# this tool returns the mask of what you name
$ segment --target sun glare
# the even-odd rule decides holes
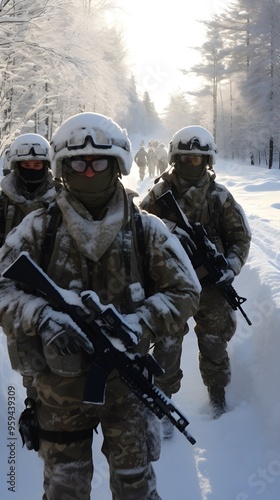
[[[227,1],[196,0],[192,5],[183,0],[175,0],[164,4],[159,0],[143,0],[139,2],[128,0],[117,0],[117,4],[121,7],[115,20],[120,23],[127,50],[132,72],[135,76],[137,83],[137,89],[140,95],[145,91],[148,91],[159,112],[168,104],[170,94],[178,90],[183,90],[186,82],[192,79],[194,86],[196,78],[183,76],[180,69],[192,67],[198,61],[198,54],[195,48],[200,46],[205,38],[205,28],[200,21],[206,19],[225,8]]]

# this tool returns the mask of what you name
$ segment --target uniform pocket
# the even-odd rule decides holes
[[[30,336],[22,335],[21,337],[14,339],[8,339],[7,346],[12,368],[17,371],[18,371],[24,376],[32,376],[36,374],[36,373],[45,369],[47,365],[43,350],[42,344],[41,340],[39,336]]]
[[[63,377],[71,377],[81,375],[85,370],[87,365],[83,355],[82,350],[75,354],[68,354],[64,356],[58,354],[57,349],[50,345],[44,345],[43,347],[44,353],[46,360],[48,366],[52,372]]]

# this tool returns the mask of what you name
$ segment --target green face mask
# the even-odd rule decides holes
[[[89,177],[81,175],[75,172],[71,169],[67,169],[65,176],[66,181],[71,191],[87,193],[99,193],[107,188],[110,184],[113,174],[113,170],[111,166],[105,170],[97,174],[93,177]]]
[[[198,180],[203,174],[205,170],[205,166],[203,165],[196,166],[192,165],[186,167],[186,165],[176,165],[175,168],[180,176],[185,180]]]
[[[67,168],[64,175],[64,178],[68,187],[69,191],[81,201],[87,209],[91,210],[92,209],[101,207],[105,205],[115,190],[118,177],[118,171],[114,166],[110,166],[104,171],[97,174],[93,177],[88,177],[78,174],[71,169]]]

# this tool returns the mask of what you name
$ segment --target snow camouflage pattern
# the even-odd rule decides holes
[[[128,499],[132,498],[142,500],[146,499],[155,500],[161,500],[156,490],[156,478],[150,462],[158,460],[160,451],[159,422],[149,410],[138,402],[135,396],[131,394],[121,397],[116,400],[114,391],[109,389],[106,395],[106,405],[95,408],[93,420],[93,412],[84,405],[80,408],[74,409],[66,416],[64,410],[58,411],[45,406],[39,408],[38,416],[42,427],[49,427],[52,420],[54,428],[69,430],[97,426],[100,420],[104,439],[102,449],[110,465],[110,485],[113,496],[116,500]],[[90,486],[93,474],[91,455],[91,449],[92,439],[66,445],[61,445],[43,441],[39,453],[46,463],[45,472],[45,490],[48,494],[42,498],[49,500],[63,499],[65,494],[67,498],[83,500],[90,499]]]
[[[2,245],[5,238],[12,228],[18,225],[26,215],[35,210],[44,206],[46,206],[55,198],[55,189],[53,185],[52,173],[49,171],[47,178],[42,182],[31,198],[27,190],[25,191],[19,188],[15,171],[11,171],[7,176],[2,179],[1,186],[1,208],[1,225],[0,244]]]
[[[198,307],[200,287],[189,261],[177,240],[159,219],[145,213],[141,214],[146,252],[144,257],[139,256],[133,225],[133,217],[124,225],[125,213],[129,213],[133,194],[128,193],[129,202],[126,211],[123,185],[118,181],[118,187],[105,211],[103,220],[94,220],[80,202],[63,190],[57,195],[57,202],[62,213],[62,223],[57,229],[54,248],[47,272],[50,277],[60,286],[78,293],[83,290],[92,289],[97,293],[104,304],[111,303],[124,315],[137,311],[144,332],[136,351],[143,353],[147,352],[151,343],[167,337],[176,342],[181,336],[188,318],[195,313]],[[154,420],[113,372],[108,380],[104,407],[82,403],[87,362],[83,360],[84,366],[73,366],[71,357],[65,374],[58,374],[57,365],[52,372],[52,359],[60,360],[60,356],[49,356],[43,350],[32,357],[30,368],[36,372],[35,383],[40,400],[39,419],[42,428],[49,430],[66,430],[71,431],[96,425],[100,421],[105,437],[103,450],[108,460],[111,473],[111,486],[115,500],[138,499],[160,500],[156,491],[154,473],[150,461],[158,459],[160,448],[158,431],[153,427],[153,442],[146,426],[155,425]],[[45,499],[63,498],[60,484],[69,484],[69,498],[89,499],[90,483],[92,472],[90,440],[68,446],[49,443],[42,440],[40,452],[45,461]],[[37,324],[46,303],[43,299],[34,297],[26,294],[9,281],[0,279],[0,322],[8,338],[37,338]],[[9,234],[1,251],[1,271],[7,268],[23,249],[27,251],[36,263],[41,264],[41,248],[50,216],[45,210],[38,210],[26,217],[24,223]],[[81,488],[76,470],[77,463],[81,469],[83,480],[83,492],[75,493],[76,488]],[[124,258],[125,252],[130,256],[129,273]],[[63,362],[67,363],[68,356],[63,356]],[[169,373],[171,379],[174,375],[171,369]],[[75,373],[69,377],[71,368]],[[127,411],[131,416],[131,422],[127,416]],[[34,359],[45,361],[40,364]]]
[[[207,170],[196,185],[191,185],[179,177],[175,169],[170,172],[164,173],[161,181],[155,184],[141,203],[141,208],[163,219],[170,230],[174,231],[176,226],[174,217],[172,213],[163,213],[162,208],[154,201],[168,190],[172,190],[179,205],[191,224],[198,222],[204,225],[210,238],[220,252],[224,253],[230,268],[237,276],[246,260],[249,252],[251,233],[243,210],[226,188],[214,180],[216,176],[213,170]],[[227,343],[235,333],[236,327],[236,315],[227,302],[222,292],[206,276],[201,280],[202,289],[199,309],[194,318],[196,324],[194,329],[198,339],[199,353],[199,365],[202,378],[206,386],[220,386],[225,387],[230,381],[230,364],[227,352]],[[155,349],[155,356],[158,360],[165,355],[165,349],[158,344]],[[180,365],[180,351],[177,350],[177,366]]]
[[[2,179],[1,183],[0,206],[0,246],[3,244],[8,233],[21,222],[26,215],[42,207],[46,207],[54,200],[56,192],[51,171],[49,170],[47,176],[33,194],[30,199],[30,193],[18,184],[16,173],[13,169],[7,176]],[[23,379],[23,384],[27,389],[29,397],[36,397],[36,392],[31,387],[32,379],[31,374],[28,369],[30,358],[35,363],[44,363],[44,360],[40,354],[41,350],[40,339],[36,336],[31,341],[23,337],[20,339],[20,348],[12,336],[8,341],[8,349],[12,367],[26,374]]]

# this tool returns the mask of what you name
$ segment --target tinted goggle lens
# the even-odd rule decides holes
[[[23,144],[18,147],[16,151],[15,150],[14,156],[19,156],[17,157],[30,155],[37,156],[35,155],[42,156],[47,156],[48,152],[47,149],[38,144]],[[10,156],[13,156],[13,154],[10,153]]]
[[[102,158],[91,160],[80,159],[76,157],[73,158],[70,158],[67,163],[75,172],[80,173],[84,173],[90,166],[94,172],[99,173],[105,171],[109,164],[108,158]]]
[[[185,164],[187,165],[191,164],[195,166],[200,166],[202,163],[203,159],[203,155],[193,155],[187,154],[185,155],[180,155],[179,158],[181,164]]]

